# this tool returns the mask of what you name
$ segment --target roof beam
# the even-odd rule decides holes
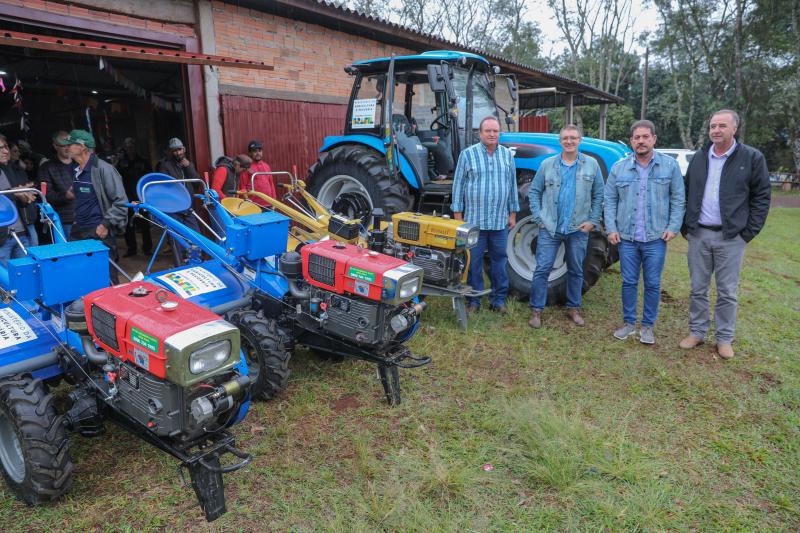
[[[124,45],[78,39],[71,39],[8,31],[0,31],[0,45],[7,45],[87,55],[144,60],[158,62],[204,65],[211,65],[272,71],[275,67],[262,62],[245,60],[227,57],[159,48],[150,48],[133,45]]]

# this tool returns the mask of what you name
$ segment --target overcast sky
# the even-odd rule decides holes
[[[542,32],[543,39],[542,46],[543,55],[547,56],[560,54],[566,46],[561,42],[561,35],[546,0],[528,0],[530,4],[527,14],[528,18],[537,22]],[[656,8],[649,2],[633,1],[632,7],[632,15],[636,21],[634,25],[634,35],[638,35],[645,31],[656,29],[658,18]],[[635,47],[635,51],[644,52],[643,48]]]

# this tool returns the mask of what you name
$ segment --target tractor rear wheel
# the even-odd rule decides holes
[[[30,505],[35,505],[55,500],[71,487],[73,466],[69,453],[69,443],[63,423],[63,416],[58,415],[53,404],[53,395],[47,392],[42,381],[34,378],[29,374],[20,374],[0,380],[0,460],[3,476],[11,491],[16,497]]]
[[[273,319],[261,318],[255,310],[245,309],[232,311],[227,314],[226,319],[239,329],[241,334],[242,348],[247,362],[251,385],[250,391],[253,398],[269,400],[288,387],[288,379],[290,375],[289,362],[291,355],[289,348],[289,334],[282,330]]]
[[[539,230],[528,211],[509,233],[507,248],[510,292],[519,299],[526,300],[530,297],[530,292],[533,272],[536,266],[535,253]],[[586,293],[597,281],[608,263],[608,242],[601,231],[591,231],[584,261],[584,279],[582,292]],[[567,268],[563,244],[558,250],[554,264],[548,280],[547,305],[561,305],[566,303]]]
[[[345,145],[336,147],[322,154],[319,159],[309,170],[309,191],[321,204],[335,212],[350,218],[359,218],[368,223],[373,208],[382,208],[387,216],[412,209],[414,199],[407,184],[402,177],[395,177],[389,172],[385,156],[365,146]]]

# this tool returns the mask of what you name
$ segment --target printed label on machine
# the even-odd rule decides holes
[[[135,343],[153,352],[158,352],[159,346],[158,338],[135,327],[133,327],[131,331],[131,340]]]
[[[0,309],[0,349],[30,341],[37,338],[37,336],[24,320],[14,311],[9,308]]]
[[[194,267],[158,276],[158,279],[163,281],[173,288],[180,297],[187,298],[211,292],[225,288],[224,283],[217,277],[207,270],[201,267]]]
[[[145,369],[149,369],[149,354],[143,350],[137,348],[133,348],[135,363],[139,366]]]
[[[373,284],[375,280],[375,273],[357,267],[349,266],[348,276],[355,279],[368,282]]]
[[[351,119],[351,129],[360,129],[375,128],[375,116],[377,99],[357,99],[353,101],[353,107]]]

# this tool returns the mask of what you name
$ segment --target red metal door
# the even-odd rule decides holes
[[[274,171],[291,171],[293,165],[297,165],[299,179],[304,179],[308,168],[316,161],[324,136],[341,134],[343,128],[347,106],[342,104],[328,104],[222,95],[223,131],[225,153],[230,156],[247,152],[247,144],[254,138],[264,143],[264,159]]]
[[[550,126],[548,116],[526,116],[520,118],[519,125],[519,132],[539,132],[546,133],[550,131]]]

